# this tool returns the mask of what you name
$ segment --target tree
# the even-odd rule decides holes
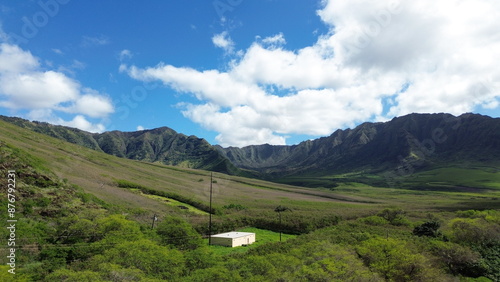
[[[419,236],[419,237],[423,236],[434,237],[438,237],[442,234],[441,233],[438,229],[440,228],[440,223],[437,221],[430,221],[426,222],[421,225],[415,227],[413,231],[413,234]]]
[[[186,277],[181,281],[198,282],[208,282],[217,281],[224,282],[245,281],[239,275],[236,270],[230,270],[223,266],[217,266],[209,268],[203,269],[199,269],[193,272],[190,276]]]
[[[89,262],[90,266],[96,268],[105,263],[109,263],[118,265],[125,269],[131,269],[135,268],[141,270],[146,276],[161,279],[176,280],[185,273],[185,259],[181,252],[164,246],[160,246],[154,242],[146,239],[138,240],[120,243],[111,249],[105,251],[103,255],[95,255]]]
[[[484,266],[481,262],[481,255],[468,247],[450,242],[433,241],[432,244],[432,252],[436,255],[441,258],[441,262],[446,265],[450,273],[454,275],[458,275],[458,274],[471,277],[478,277],[484,274],[485,271]]]
[[[423,255],[416,253],[403,241],[390,238],[385,239],[377,237],[362,242],[356,249],[358,254],[371,269],[381,274],[383,278],[389,281],[424,281],[433,280],[429,276],[435,274],[430,271],[431,268],[429,263]]]
[[[219,261],[218,257],[214,254],[212,250],[205,246],[196,249],[185,253],[186,266],[189,271],[193,271],[203,269],[209,268],[215,266]]]
[[[89,282],[103,280],[99,273],[87,270],[83,271],[74,271],[67,269],[62,268],[50,274],[46,277],[45,281],[56,281],[79,282],[84,282],[88,281]]]
[[[279,218],[280,234],[280,243],[282,240],[282,223],[281,212],[288,211],[286,210],[290,211],[292,210],[288,208],[280,205],[273,210],[279,214]]]
[[[161,237],[161,241],[163,245],[174,246],[181,250],[193,250],[201,246],[203,243],[201,236],[196,232],[190,224],[180,218],[172,217],[168,217],[158,224],[156,231]]]
[[[402,225],[409,225],[410,223],[405,217],[405,211],[401,209],[395,208],[387,208],[376,214],[379,216],[385,219],[390,222],[391,225],[399,226]]]

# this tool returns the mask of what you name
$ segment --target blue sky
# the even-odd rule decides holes
[[[495,1],[445,0],[437,4],[429,0],[412,3],[396,1],[334,0],[312,1],[271,0],[111,1],[41,0],[37,1],[0,1],[0,114],[50,122],[97,132],[108,130],[132,131],[167,126],[179,132],[204,138],[211,143],[226,146],[243,146],[253,144],[295,144],[301,141],[328,135],[339,128],[353,127],[365,121],[382,121],[413,112],[448,112],[456,115],[472,112],[499,117],[500,72],[495,64],[500,58],[499,18],[500,6]]]

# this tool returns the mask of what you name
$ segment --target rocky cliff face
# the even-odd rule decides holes
[[[465,162],[494,162],[500,159],[500,120],[480,115],[468,114],[457,117],[447,114],[413,114],[397,118],[385,123],[364,123],[353,129],[338,130],[328,137],[321,138],[311,141],[306,141],[294,146],[273,146],[269,145],[251,146],[240,148],[225,148],[217,147],[229,160],[238,167],[260,171],[262,173],[280,176],[304,174],[313,175],[324,175],[335,173],[348,172],[354,170],[382,171],[392,169],[404,162],[418,168],[435,165]]]

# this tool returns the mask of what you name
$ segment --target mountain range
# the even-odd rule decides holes
[[[194,136],[188,136],[179,133],[167,127],[163,127],[150,130],[146,130],[133,132],[111,131],[102,133],[91,133],[74,128],[49,124],[45,122],[29,121],[21,118],[0,116],[0,119],[12,123],[16,125],[72,143],[112,155],[125,158],[150,162],[160,162],[169,165],[215,171],[231,174],[237,174],[239,170],[225,157],[205,140]]]
[[[490,163],[500,159],[500,119],[474,114],[465,114],[458,117],[447,114],[411,114],[382,123],[364,123],[353,129],[339,130],[327,137],[307,141],[291,146],[274,146],[268,145],[250,146],[242,148],[226,148],[216,147],[237,167],[259,171],[267,174],[286,175],[310,174],[319,176],[335,173],[344,173],[363,170],[376,171],[383,171],[397,168],[400,164],[411,165],[416,168],[423,168],[434,165],[463,163],[464,161],[478,163]]]
[[[500,156],[500,119],[476,114],[466,114],[459,116],[441,113],[442,114],[412,114],[395,118],[390,121],[376,123],[366,122],[353,129],[337,130],[329,136],[289,146],[261,145],[249,146],[241,148],[213,146],[203,139],[178,133],[168,127],[132,132],[115,131],[100,133],[91,133],[72,128],[16,118],[0,116],[2,120],[79,145],[120,157],[149,162],[159,162],[170,165],[215,171],[229,174],[249,176],[306,186],[314,186],[312,182],[303,179],[327,179],[316,186],[326,186],[337,181],[348,181],[369,182],[382,185],[387,184],[378,182],[385,175],[402,175],[444,167],[470,167],[481,166],[498,167]]]

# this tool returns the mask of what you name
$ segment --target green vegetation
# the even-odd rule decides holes
[[[231,248],[222,246],[212,245],[211,244],[210,249],[214,254],[221,255],[225,255],[239,253],[244,253],[250,250],[269,243],[274,243],[280,241],[280,233],[252,227],[247,227],[241,229],[235,230],[242,232],[250,232],[256,234],[256,242],[250,245]],[[286,241],[293,238],[297,238],[297,235],[289,234],[282,234],[282,241]],[[205,244],[208,244],[208,239],[205,239]]]
[[[158,199],[174,199],[183,203],[208,206],[209,172],[128,160],[100,153],[0,122],[0,163],[2,192],[7,186],[6,170],[16,170],[16,276],[9,276],[6,258],[9,251],[5,245],[0,247],[0,281],[303,281],[498,281],[500,265],[500,190],[495,188],[495,177],[488,185],[489,189],[445,190],[437,191],[376,187],[355,183],[341,183],[333,189],[310,189],[220,174],[214,174],[214,233],[238,230],[257,233],[257,242],[251,246],[234,248],[207,246],[207,214],[186,212],[173,205],[167,205]],[[8,228],[0,228],[0,237],[10,237]],[[0,206],[7,208],[7,197],[0,197]],[[7,222],[7,212],[0,214],[0,221]],[[152,221],[156,213],[159,221]],[[280,230],[283,241],[279,242]],[[284,207],[293,211],[285,212]]]
[[[147,197],[152,199],[156,199],[162,202],[172,206],[180,207],[194,213],[201,214],[206,214],[210,212],[210,208],[206,205],[190,198],[185,197],[175,193],[160,191],[148,188],[138,184],[125,180],[116,180],[118,187],[124,188],[128,188],[134,191],[139,191]]]
[[[457,187],[463,187],[463,190],[478,188],[483,189],[500,189],[500,168],[496,167],[484,167],[474,166],[467,168],[462,168],[452,167],[442,168],[416,173],[408,178],[405,185],[409,186],[420,187],[424,189],[440,188],[444,190],[448,189],[452,190]]]

